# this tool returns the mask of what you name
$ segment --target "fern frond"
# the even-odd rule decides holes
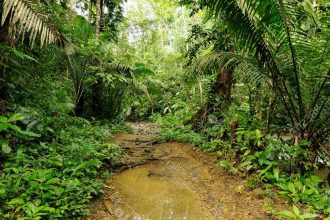
[[[46,44],[55,43],[61,39],[60,34],[54,26],[48,20],[48,16],[41,12],[40,4],[32,0],[4,0],[3,5],[3,9],[1,21],[1,26],[3,26],[6,20],[10,18],[10,23],[13,25],[17,25],[18,34],[24,38],[24,34],[29,31],[29,40],[31,45],[33,45],[38,35],[40,38],[40,43],[41,47]]]
[[[133,74],[132,75],[132,85],[134,90],[135,88],[135,90],[143,92],[146,96],[149,103],[152,103],[152,98],[150,94],[147,86],[135,78]]]
[[[106,70],[109,71],[116,71],[128,77],[131,77],[131,73],[133,68],[131,66],[123,64],[124,63],[111,62],[113,63],[108,63],[106,66]]]

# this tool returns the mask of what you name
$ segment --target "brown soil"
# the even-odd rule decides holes
[[[90,219],[100,220],[106,219],[230,219],[252,220],[253,219],[273,219],[269,207],[265,205],[269,203],[274,210],[288,209],[288,205],[275,198],[265,198],[261,195],[247,189],[242,178],[230,175],[219,167],[215,158],[189,145],[175,142],[156,144],[155,137],[159,131],[158,127],[152,124],[140,123],[129,124],[135,129],[135,134],[121,134],[116,136],[115,141],[122,146],[127,155],[120,160],[118,172],[110,179],[104,183],[105,191],[103,198],[93,203]]]

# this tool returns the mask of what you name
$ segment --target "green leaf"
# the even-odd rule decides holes
[[[7,117],[1,115],[0,118],[0,122],[3,123],[7,123],[8,121]]]
[[[50,185],[60,182],[60,179],[58,178],[53,178],[49,180],[44,184],[49,185]]]
[[[14,122],[22,120],[25,118],[24,114],[20,113],[19,113],[12,115],[8,120],[8,122]]]
[[[13,199],[7,204],[12,205],[23,205],[25,203],[23,199],[19,198],[15,198]]]
[[[249,149],[247,150],[246,150],[243,156],[246,156],[250,154],[251,152],[251,150]]]
[[[0,188],[0,198],[5,198],[6,196],[6,189],[2,188]]]
[[[291,218],[295,218],[297,216],[292,212],[287,210],[283,210],[278,213],[280,215],[286,216]]]
[[[9,128],[14,131],[17,132],[21,132],[21,128],[17,126],[12,124],[8,124],[8,128]]]
[[[2,143],[2,151],[7,154],[11,152],[11,148],[9,146],[9,142],[7,140],[3,140]]]
[[[22,59],[27,59],[35,62],[39,62],[37,60],[30,56],[14,48],[13,47],[12,51],[15,55]]]
[[[296,192],[294,184],[291,182],[289,182],[287,186],[288,189],[291,193],[296,194]]]
[[[277,182],[279,179],[279,169],[278,168],[274,168],[273,171],[274,176]]]
[[[260,139],[262,137],[262,133],[261,132],[258,128],[256,131],[255,129],[255,135],[256,139]]]
[[[317,183],[325,182],[324,181],[324,180],[318,176],[314,175],[313,175],[309,178],[312,178],[310,179]]]
[[[298,216],[300,215],[300,211],[294,204],[292,208],[293,210],[293,211],[297,217]]]
[[[27,131],[21,131],[20,133],[29,137],[40,137],[40,135],[33,132]]]
[[[259,176],[263,176],[271,167],[271,165],[268,166],[264,169],[259,172]]]
[[[310,213],[306,213],[301,216],[306,219],[314,218],[319,217],[317,216],[319,215]]]
[[[242,163],[238,166],[241,168],[241,167],[245,167],[249,165],[251,165],[252,162],[250,161],[246,161]]]
[[[10,125],[6,123],[4,124],[0,124],[0,131],[4,131],[8,129],[8,125]]]

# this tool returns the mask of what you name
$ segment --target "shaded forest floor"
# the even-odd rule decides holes
[[[218,166],[215,158],[189,145],[175,142],[157,143],[157,135],[160,131],[156,125],[145,123],[133,123],[129,124],[134,130],[134,134],[120,134],[115,137],[116,143],[120,144],[126,154],[117,164],[117,170],[112,178],[104,183],[105,190],[104,197],[94,202],[89,219],[99,220],[104,219],[190,219],[274,219],[271,212],[289,208],[288,204],[277,198],[264,197],[251,189],[246,188],[244,180],[238,176],[230,175]]]

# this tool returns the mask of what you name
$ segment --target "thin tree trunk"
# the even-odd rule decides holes
[[[103,114],[105,113],[102,110],[102,102],[101,104],[102,98],[102,83],[101,79],[97,79],[97,80],[92,86],[92,105],[93,117],[100,119],[104,119],[105,118]]]
[[[93,11],[92,13],[93,4],[93,0],[90,0],[89,3],[89,10],[88,19],[91,24],[92,22],[92,17]]]
[[[204,95],[202,82],[201,79],[198,79],[199,88],[200,92],[200,101],[202,105],[204,101],[203,98]]]
[[[104,15],[104,0],[99,0],[101,1],[100,4],[100,31],[104,31],[105,24]]]
[[[101,24],[101,0],[96,0],[96,16],[95,31],[95,36],[96,40],[98,40],[100,32]]]
[[[85,98],[83,93],[82,93],[80,98],[76,101],[75,114],[77,116],[78,116],[82,117],[84,113]]]
[[[274,99],[271,95],[269,98],[269,102],[267,112],[266,124],[267,122],[266,129],[266,133],[270,132],[269,131],[271,122],[273,117],[274,105]]]

